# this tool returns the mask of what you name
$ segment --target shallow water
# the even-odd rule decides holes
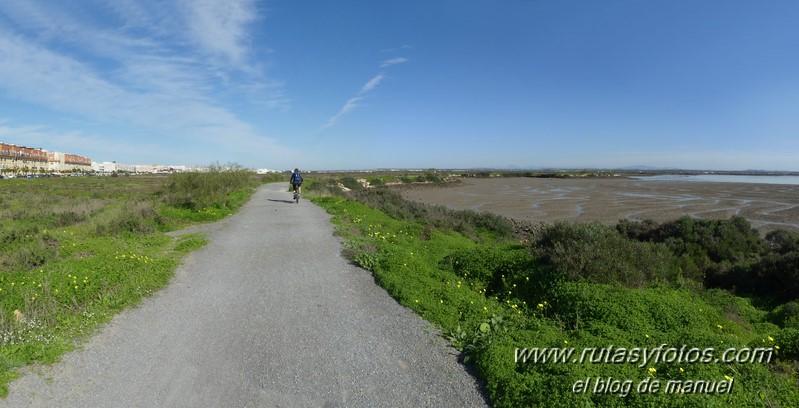
[[[772,184],[799,185],[799,176],[786,175],[782,176],[758,175],[730,175],[704,174],[702,175],[668,175],[646,176],[634,177],[632,179],[652,181],[688,181],[711,182],[743,183],[764,184]]]

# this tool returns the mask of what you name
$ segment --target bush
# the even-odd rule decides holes
[[[752,294],[769,298],[777,304],[799,299],[799,251],[781,255],[774,254],[766,257],[748,270],[742,271],[734,282],[740,284],[737,288],[739,292],[749,292],[751,287]]]
[[[778,356],[783,361],[791,360],[795,361],[799,360],[799,328],[784,328],[775,338],[775,339],[780,348]]]
[[[57,260],[59,246],[58,241],[52,238],[43,236],[33,236],[14,246],[12,251],[4,256],[0,256],[0,265],[4,270],[15,271],[22,271],[29,270],[40,267],[51,261]]]
[[[418,176],[418,182],[441,183],[444,181],[445,176],[434,171],[427,171],[422,175]]]
[[[9,246],[16,243],[20,242],[24,242],[32,236],[38,235],[40,231],[38,227],[32,226],[21,226],[16,228],[3,231],[0,231],[0,243],[4,246]]]
[[[55,221],[55,226],[60,227],[65,227],[73,225],[78,224],[86,220],[87,216],[83,213],[77,213],[73,211],[65,211],[67,212],[58,213],[56,223]]]
[[[765,238],[769,245],[773,251],[783,255],[792,252],[799,252],[799,233],[782,230],[776,230],[768,233]]]
[[[779,306],[769,313],[768,318],[771,322],[781,327],[799,329],[799,301],[793,301]]]
[[[351,190],[363,190],[364,188],[362,184],[359,181],[352,177],[344,177],[340,181],[343,186]]]
[[[190,209],[196,211],[202,210],[213,206],[221,208],[230,206],[230,196],[233,192],[254,187],[256,180],[251,177],[253,173],[234,166],[227,168],[212,166],[207,172],[199,173],[177,173],[170,176],[170,181],[164,195],[164,201],[168,204],[176,207]]]
[[[13,271],[24,271],[40,267],[50,261],[58,259],[59,242],[49,234],[41,232],[38,226],[21,226],[11,229],[0,231],[0,245],[3,249],[0,253],[0,270]]]
[[[711,272],[715,275],[723,275],[729,272],[733,265],[749,265],[755,263],[768,249],[765,242],[747,220],[741,217],[732,217],[728,220],[700,220],[685,216],[677,220],[658,225],[649,220],[637,226],[628,221],[620,221],[616,228],[622,235],[640,241],[664,243],[678,256],[686,255],[705,272]]]
[[[96,234],[99,236],[117,235],[125,233],[148,234],[156,231],[155,219],[156,213],[152,208],[152,204],[148,202],[135,205],[126,204],[115,210],[108,210],[111,214],[109,220],[96,224]]]
[[[339,196],[343,194],[343,192],[335,178],[325,178],[323,179],[306,179],[302,187],[304,191],[322,195],[328,195]]]
[[[703,281],[707,287],[724,288],[745,296],[757,296],[775,304],[799,299],[799,234],[785,231],[775,231],[768,234],[765,240],[753,229],[748,221],[740,217],[733,217],[728,220],[697,220],[684,216],[678,220],[658,225],[651,221],[640,223],[620,221],[615,228],[623,235],[639,241],[664,244],[690,268],[695,267],[704,277]]]
[[[659,239],[659,224],[652,220],[645,220],[641,222],[632,221],[625,219],[620,219],[616,225],[616,230],[623,236],[640,241],[651,241],[653,242]]]
[[[570,280],[581,280],[597,283],[618,283],[628,287],[641,287],[665,284],[676,286],[684,284],[686,279],[699,280],[699,273],[690,263],[673,255],[665,245],[656,243],[632,241],[620,235],[610,228],[597,223],[585,224],[559,222],[542,230],[538,241],[534,245],[545,261]]]

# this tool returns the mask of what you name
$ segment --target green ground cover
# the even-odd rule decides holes
[[[0,184],[0,335],[0,396],[8,393],[7,383],[17,377],[17,368],[33,364],[48,364],[56,361],[102,323],[124,308],[133,305],[168,283],[183,255],[206,244],[205,238],[194,233],[175,240],[163,233],[195,223],[219,220],[238,209],[262,180],[242,170],[214,168],[210,172],[199,174],[177,174],[170,176],[84,177],[3,180]]]
[[[766,284],[756,297],[735,296],[732,289],[711,286],[722,274],[747,277],[776,271],[761,266],[775,263],[769,245],[786,253],[794,241],[785,237],[762,242],[754,240],[739,219],[719,224],[692,224],[685,220],[655,228],[637,230],[626,224],[615,229],[598,225],[560,224],[546,227],[535,237],[516,238],[501,217],[454,211],[407,202],[391,191],[379,190],[337,195],[319,195],[312,200],[327,210],[344,241],[346,257],[374,274],[376,281],[396,299],[438,327],[482,377],[492,404],[497,407],[542,406],[653,406],[680,407],[739,406],[787,407],[799,406],[799,385],[797,381],[797,303],[768,297]],[[534,361],[533,350],[573,349],[575,353],[562,361]],[[742,359],[738,362],[717,361],[729,348]],[[726,245],[734,262],[713,255]],[[656,393],[637,388],[654,383],[662,386]],[[661,353],[660,359],[643,360],[644,352]],[[699,386],[716,386],[715,392],[697,392]],[[667,231],[685,231],[669,238]],[[328,181],[323,191],[333,191]]]

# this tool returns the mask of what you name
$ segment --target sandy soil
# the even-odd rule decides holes
[[[686,215],[699,218],[725,219],[735,215],[744,217],[763,233],[776,229],[799,230],[799,185],[793,185],[640,180],[628,179],[553,179],[531,178],[500,178],[496,179],[465,179],[457,186],[449,188],[408,190],[402,193],[406,198],[427,203],[441,204],[451,208],[492,212],[519,220],[546,222],[566,220],[612,224],[621,219],[666,221]]]

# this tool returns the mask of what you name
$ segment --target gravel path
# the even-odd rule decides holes
[[[340,242],[333,236],[328,214],[305,200],[293,205],[283,183],[263,186],[239,213],[222,221],[222,228],[209,228],[209,246],[188,256],[170,285],[138,307],[120,314],[87,342],[81,351],[69,353],[55,366],[35,369],[11,384],[11,393],[0,406],[109,407],[453,407],[486,405],[476,382],[457,361],[455,354],[427,323],[397,303],[375,283],[369,273],[351,265],[340,256]]]

